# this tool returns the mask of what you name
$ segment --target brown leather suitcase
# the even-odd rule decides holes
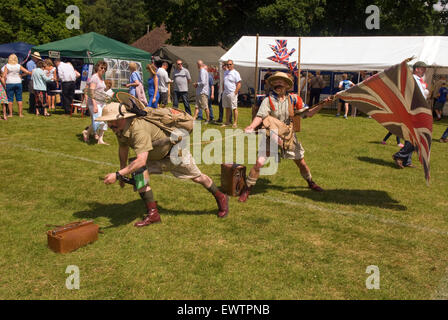
[[[93,223],[93,221],[78,221],[61,226],[56,228],[57,229],[47,231],[47,235],[48,243],[49,248],[58,253],[67,253],[75,250],[83,246],[98,240],[99,226]]]
[[[246,168],[245,166],[233,163],[226,164],[221,164],[221,191],[231,196],[239,196],[242,190],[246,185]]]

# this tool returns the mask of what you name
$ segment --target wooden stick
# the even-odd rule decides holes
[[[298,40],[298,59],[297,63],[298,67],[298,73],[297,77],[298,81],[298,89],[297,87],[298,92],[297,93],[299,97],[300,95],[300,82],[301,74],[300,76],[301,68],[301,37],[299,37]]]
[[[254,88],[255,92],[255,100],[256,102],[256,97],[258,90],[258,54],[259,38],[259,34],[257,34],[256,37],[256,50],[255,67],[255,84]]]

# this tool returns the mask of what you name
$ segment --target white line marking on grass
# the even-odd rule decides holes
[[[330,209],[308,203],[277,199],[269,196],[259,195],[255,195],[250,198],[261,198],[269,201],[298,207],[302,207],[304,206],[311,210],[340,215],[355,217],[372,220],[385,224],[413,229],[424,232],[434,233],[442,235],[448,235],[448,231],[439,230],[422,226],[405,223],[392,219],[387,219],[376,216],[372,214],[364,214],[348,211]],[[74,156],[63,153],[50,151],[37,148],[33,148],[25,145],[15,144],[4,142],[0,142],[0,144],[3,144],[19,148],[30,151],[33,151],[65,158],[84,161],[109,166],[118,166],[118,164],[93,160],[88,158]],[[165,174],[161,174],[162,177],[185,183],[189,183],[189,181],[176,178]],[[447,284],[448,282],[448,274],[447,276]]]
[[[356,217],[372,220],[386,224],[414,229],[425,232],[429,232],[444,235],[448,235],[448,231],[439,230],[421,226],[404,223],[393,219],[387,219],[376,216],[372,214],[364,214],[348,211],[330,209],[318,206],[313,204],[300,202],[300,203],[292,201],[286,200],[277,199],[272,197],[260,195],[256,195],[251,198],[262,198],[271,201],[299,207],[303,207],[304,206],[311,210],[347,216]]]
[[[67,154],[56,152],[44,150],[42,149],[29,147],[25,145],[13,144],[4,142],[0,142],[0,144],[4,144],[26,150],[38,152],[67,158],[75,160],[80,160],[93,163],[105,165],[110,166],[118,166],[115,164],[94,160],[87,158],[82,157],[74,156]]]

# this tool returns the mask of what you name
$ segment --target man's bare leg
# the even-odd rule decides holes
[[[247,184],[247,186],[243,189],[241,193],[238,201],[241,202],[246,202],[248,198],[252,188],[256,183],[258,179],[260,174],[260,170],[263,166],[265,163],[267,159],[267,157],[259,156],[261,157],[258,157],[254,166],[252,167],[246,180]]]
[[[307,182],[310,189],[320,192],[324,190],[323,189],[315,183],[312,179],[311,173],[309,168],[306,163],[304,158],[303,158],[299,160],[294,160],[295,163],[299,169],[302,176]]]

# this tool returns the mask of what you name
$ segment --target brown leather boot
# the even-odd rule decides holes
[[[228,214],[229,209],[228,208],[228,195],[225,194],[221,192],[217,192],[214,196],[216,200],[218,207],[218,217],[221,218],[225,218]]]
[[[250,192],[251,188],[246,186],[245,186],[243,190],[241,192],[240,196],[238,200],[240,202],[246,202],[247,198],[248,199]]]
[[[311,180],[312,181],[308,181],[308,184],[309,188],[313,190],[314,191],[320,192],[325,191],[322,188],[313,181]]]
[[[155,223],[161,222],[161,220],[157,207],[157,202],[150,202],[148,203],[147,204],[147,216],[141,221],[135,223],[134,226],[137,227],[142,227]]]

